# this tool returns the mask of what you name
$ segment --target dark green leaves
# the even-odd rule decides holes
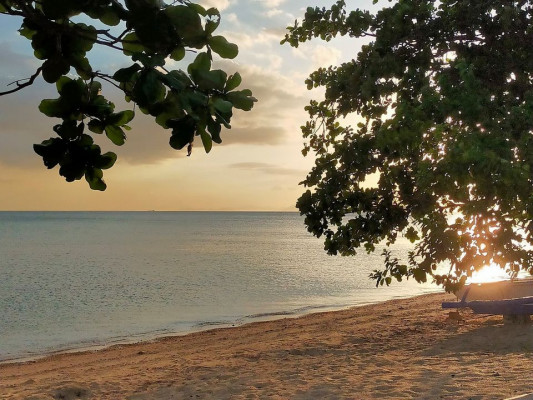
[[[117,81],[122,83],[131,81],[136,74],[141,68],[139,64],[134,64],[128,68],[124,68],[117,70],[113,76],[113,79]]]
[[[140,73],[133,89],[132,95],[136,102],[142,107],[147,107],[163,100],[165,96],[166,91],[161,79],[161,73],[153,68],[146,68]]]
[[[92,190],[96,190],[103,191],[105,190],[107,186],[103,180],[102,179],[103,175],[103,171],[101,169],[97,168],[91,168],[86,170],[85,174],[85,178],[89,185]]]
[[[44,79],[49,83],[54,83],[63,75],[67,74],[70,69],[69,63],[64,59],[60,57],[55,57],[47,60],[43,63],[42,68],[42,74]]]
[[[126,136],[124,132],[120,127],[113,125],[108,125],[104,128],[107,136],[115,145],[119,146],[123,145],[126,139]]]
[[[180,150],[187,145],[193,141],[195,132],[197,128],[197,126],[195,121],[190,115],[178,120],[171,120],[166,123],[172,130],[172,135],[169,142],[171,146],[175,149]]]
[[[257,100],[252,96],[252,92],[247,89],[240,91],[236,91],[228,93],[227,96],[228,100],[232,103],[234,107],[246,111],[250,111],[253,105]]]
[[[229,42],[222,36],[214,36],[209,39],[209,45],[213,51],[219,55],[223,58],[231,59],[235,58],[238,54],[238,46]]]
[[[71,0],[44,0],[37,2],[25,2],[23,7],[16,6],[16,15],[22,14],[23,21],[19,34],[31,41],[35,57],[42,61],[42,65],[29,81],[29,85],[41,74],[47,83],[56,83],[59,98],[41,100],[39,110],[48,117],[61,119],[52,129],[57,136],[34,146],[48,168],[60,165],[60,174],[70,181],[85,178],[93,190],[105,190],[102,170],[110,167],[117,161],[114,153],[100,154],[100,149],[89,134],[105,134],[114,145],[123,145],[134,114],[131,110],[115,112],[115,105],[104,97],[103,92],[119,87],[127,101],[132,102],[144,113],[152,116],[161,127],[171,130],[170,146],[177,149],[187,147],[189,155],[197,135],[207,153],[212,149],[212,142],[221,143],[222,125],[229,129],[234,107],[250,111],[255,101],[249,90],[235,91],[242,79],[238,73],[228,77],[225,71],[211,69],[214,56],[231,59],[237,56],[238,47],[215,33],[220,23],[220,13],[214,8],[208,9],[188,1],[167,2],[159,0],[132,0],[120,1],[98,0],[85,1]],[[95,45],[122,51],[128,58],[124,68],[109,72],[94,70],[88,55]],[[178,61],[183,60],[188,51],[199,53],[185,70],[171,69],[166,65],[169,58]],[[13,2],[2,2],[1,11],[10,14]],[[98,20],[99,29],[81,21]],[[107,28],[119,25],[118,29]]]
[[[116,160],[116,155],[110,152],[103,155],[100,152],[100,147],[94,144],[90,136],[82,134],[74,140],[66,140],[63,138],[53,138],[44,141],[38,145],[34,145],[35,152],[41,156],[46,167],[51,169],[58,165],[60,166],[60,173],[68,182],[81,179],[84,175],[92,190],[105,190],[106,186],[102,178],[103,174],[102,170],[113,166]]]
[[[519,4],[485,3],[472,0],[459,2],[419,1],[409,0],[396,2],[374,14],[362,10],[346,11],[346,2],[341,0],[328,8],[308,7],[304,20],[291,27],[284,41],[294,46],[313,38],[329,40],[338,35],[371,39],[352,60],[336,67],[320,68],[307,79],[308,88],[324,87],[323,101],[312,101],[307,109],[310,119],[301,129],[306,140],[304,155],[312,151],[316,157],[315,165],[302,184],[309,188],[296,203],[309,230],[318,237],[325,236],[325,249],[331,254],[354,254],[361,247],[368,251],[390,246],[402,235],[414,244],[413,251],[402,259],[385,250],[384,269],[370,275],[380,286],[405,277],[421,282],[432,279],[450,291],[459,288],[474,273],[487,265],[498,264],[512,276],[519,271],[533,272],[533,235],[527,228],[533,218],[533,197],[531,148],[533,127],[533,59],[527,42],[530,36],[529,11]],[[226,99],[246,110],[246,92],[229,92]],[[343,125],[350,114],[361,120],[357,127]]]
[[[211,151],[213,141],[212,140],[211,136],[204,130],[206,129],[200,129],[200,134],[203,146],[207,154],[208,153]]]
[[[204,36],[204,32],[201,21],[201,17],[196,10],[192,7],[181,5],[176,6],[171,6],[166,8],[165,12],[174,26],[179,36],[185,42],[193,42],[201,38]]]
[[[226,91],[231,91],[235,89],[241,84],[242,80],[241,76],[238,72],[229,77],[226,83],[225,90]]]

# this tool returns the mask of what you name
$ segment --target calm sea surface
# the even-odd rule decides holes
[[[377,290],[367,274],[383,264],[379,253],[348,258],[326,256],[322,248],[322,242],[306,232],[302,217],[295,213],[138,212],[0,212],[0,360],[30,357],[54,351],[104,345],[202,329],[222,325],[238,324],[255,320],[339,308],[436,291],[432,285],[421,286],[410,281]],[[406,255],[411,246],[407,242],[396,244],[396,252]]]

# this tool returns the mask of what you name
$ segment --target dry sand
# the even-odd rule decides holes
[[[501,399],[533,391],[533,325],[503,324],[500,316],[487,317],[464,313],[461,321],[448,317],[448,312],[440,308],[440,301],[452,299],[450,295],[434,294],[340,311],[314,314],[292,319],[253,323],[234,328],[218,329],[131,345],[115,346],[101,351],[56,355],[29,363],[0,365],[0,399],[191,399],[408,399],[413,398],[436,399]]]

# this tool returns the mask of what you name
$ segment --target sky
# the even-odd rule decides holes
[[[288,45],[280,46],[287,26],[302,18],[307,6],[330,6],[334,0],[201,0],[200,4],[217,7],[221,11],[222,21],[217,32],[239,46],[239,56],[232,61],[216,59],[213,66],[229,73],[239,71],[243,78],[242,88],[250,88],[258,101],[251,112],[236,111],[232,120],[232,129],[222,131],[222,145],[215,145],[208,155],[199,144],[193,149],[192,157],[186,157],[186,152],[173,150],[168,143],[169,133],[139,112],[133,121],[126,144],[118,148],[108,140],[98,140],[103,152],[113,151],[119,155],[114,167],[103,172],[108,187],[105,192],[91,191],[84,179],[69,184],[58,173],[58,167],[51,170],[45,168],[40,157],[34,153],[32,146],[55,135],[51,128],[57,122],[39,113],[38,106],[42,98],[57,98],[56,88],[39,78],[33,85],[14,94],[0,97],[0,210],[76,210],[279,211],[296,211],[295,202],[305,188],[299,184],[312,167],[313,158],[302,156],[303,139],[299,127],[306,122],[305,107],[312,98],[321,99],[321,90],[308,91],[304,83],[307,76],[318,67],[338,64],[355,57],[363,42],[354,39],[344,38],[327,43],[316,40],[294,49]],[[17,33],[21,20],[17,17],[0,15],[0,91],[8,90],[6,84],[31,75],[42,62],[34,58],[29,42]],[[118,52],[94,49],[89,55],[93,66],[102,71],[111,71],[131,65],[131,60]],[[120,92],[105,87],[103,94],[117,105],[116,110],[131,109],[131,104],[125,103]],[[373,9],[372,0],[348,1],[354,8]],[[173,68],[186,68],[184,64],[174,63]]]

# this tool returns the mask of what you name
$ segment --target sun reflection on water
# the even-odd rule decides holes
[[[474,272],[469,280],[470,283],[482,283],[500,281],[509,279],[509,275],[505,273],[503,269],[497,265],[493,264],[484,267],[479,271]]]

